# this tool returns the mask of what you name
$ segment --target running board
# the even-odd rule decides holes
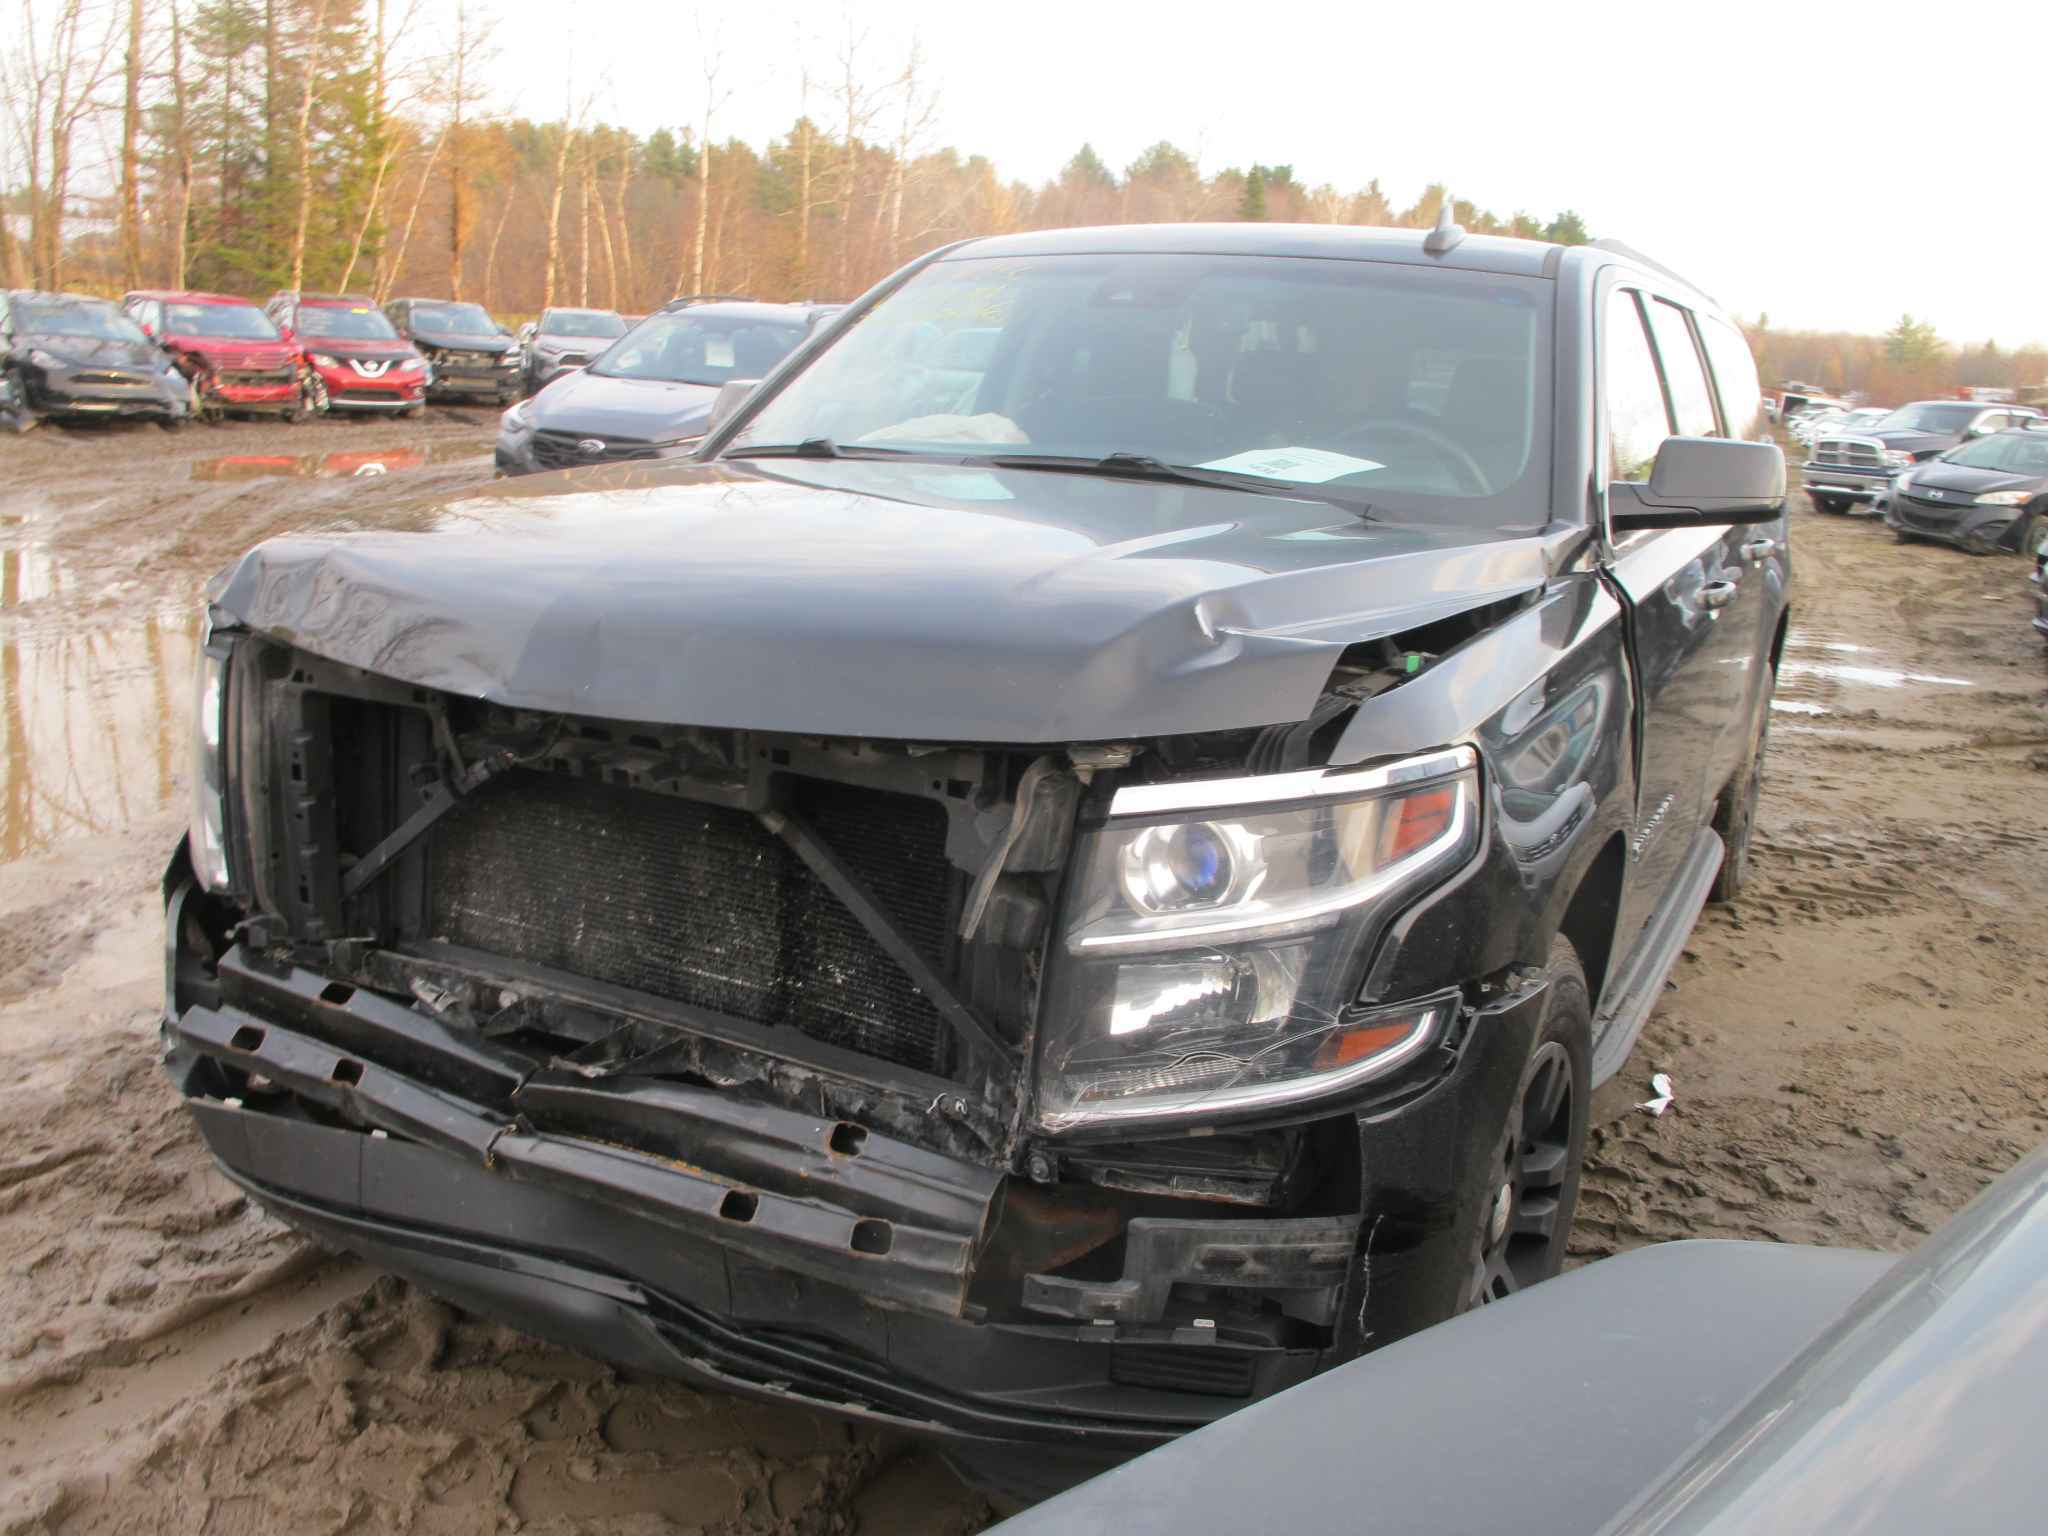
[[[1697,920],[1724,858],[1723,840],[1710,828],[1700,829],[1666,899],[1645,926],[1623,966],[1611,980],[1595,1023],[1595,1042],[1590,1079],[1595,1088],[1613,1077],[1627,1060]]]

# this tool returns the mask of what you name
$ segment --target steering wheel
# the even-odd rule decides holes
[[[1419,423],[1392,418],[1373,418],[1340,435],[1339,441],[1347,446],[1359,439],[1380,435],[1399,435],[1417,438],[1471,482],[1468,487],[1480,495],[1491,495],[1494,489],[1485,471],[1463,446],[1437,429]]]

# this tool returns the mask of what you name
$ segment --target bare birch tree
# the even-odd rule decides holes
[[[697,40],[705,90],[699,151],[699,169],[695,235],[688,287],[691,293],[707,292],[706,244],[710,207],[713,147],[712,130],[714,115],[725,99],[717,86],[723,66],[722,27],[715,28],[710,38],[705,37],[699,10]]]
[[[139,164],[141,80],[143,68],[143,0],[129,0],[126,45],[123,69],[124,81],[118,218],[125,287],[132,290],[141,287],[141,207]]]
[[[329,0],[315,0],[311,36],[306,45],[295,128],[295,172],[297,183],[296,213],[290,250],[290,291],[299,291],[303,285],[307,231],[312,199],[311,157],[311,121],[320,71],[328,40],[326,24]]]

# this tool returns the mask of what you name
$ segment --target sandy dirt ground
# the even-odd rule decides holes
[[[187,711],[200,586],[250,542],[293,530],[405,525],[419,499],[488,492],[491,413],[436,410],[420,422],[37,433],[0,442],[0,1126],[0,1536],[18,1532],[825,1532],[968,1533],[994,1514],[928,1451],[814,1416],[635,1379],[453,1311],[361,1266],[322,1254],[262,1215],[211,1169],[155,1066],[162,944],[155,881],[183,820]],[[2027,620],[2023,563],[1896,541],[1869,521],[1817,516],[1796,514],[1797,607],[1774,727],[1755,886],[1739,906],[1707,912],[1634,1059],[1604,1099],[1573,1246],[1580,1260],[1667,1238],[1716,1235],[1904,1250],[2048,1133],[2047,955],[2037,936],[2048,891],[2048,664]],[[1677,1101],[1661,1119],[1630,1108],[1657,1069],[1672,1074]]]

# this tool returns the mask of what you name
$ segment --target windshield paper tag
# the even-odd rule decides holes
[[[1322,483],[1346,475],[1384,468],[1381,463],[1325,450],[1300,447],[1250,451],[1199,465],[1203,468],[1304,483]]]

